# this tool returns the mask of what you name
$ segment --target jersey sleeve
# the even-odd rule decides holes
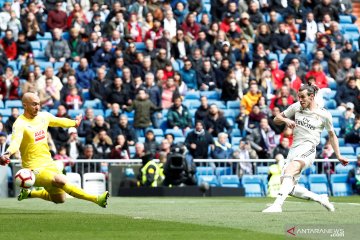
[[[56,117],[53,115],[49,113],[46,113],[46,117],[49,121],[49,126],[52,127],[63,127],[65,128],[74,127],[76,124],[75,120],[73,120],[66,118],[60,118]]]
[[[296,111],[298,107],[298,103],[295,103],[291,105],[284,111],[283,112],[283,113],[286,118],[293,119],[295,116]]]
[[[324,125],[325,129],[329,132],[329,131],[333,131],[334,130],[333,126],[333,122],[331,114],[328,111],[325,117],[325,120]]]
[[[24,124],[21,123],[21,121],[15,121],[14,125],[13,123],[12,132],[11,141],[10,145],[7,150],[10,154],[11,155],[12,155],[18,151],[20,147],[23,138],[24,132]]]

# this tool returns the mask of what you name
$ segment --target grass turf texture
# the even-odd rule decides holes
[[[260,212],[274,199],[264,198],[237,198],[233,197],[225,198],[110,198],[108,209],[102,209],[91,203],[75,199],[69,199],[65,204],[57,205],[37,199],[26,200],[19,202],[14,199],[0,199],[0,239],[107,239],[173,239],[200,239],[204,240],[213,239],[284,239],[284,225],[309,224],[325,225],[348,224],[360,224],[360,196],[340,198],[332,198],[331,201],[335,202],[336,212],[328,212],[319,204],[291,198],[285,203],[284,212],[279,214],[265,214]]]

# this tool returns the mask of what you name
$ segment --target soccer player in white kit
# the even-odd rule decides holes
[[[293,144],[289,152],[284,166],[282,172],[282,183],[277,197],[274,204],[262,211],[267,213],[282,212],[282,206],[288,195],[304,199],[316,201],[330,211],[336,210],[331,202],[330,204],[327,194],[320,195],[312,192],[297,184],[303,170],[312,165],[315,159],[316,153],[316,147],[320,141],[320,135],[324,128],[328,131],[329,139],[337,158],[344,166],[348,164],[348,160],[340,155],[338,139],[334,131],[332,121],[332,116],[326,109],[318,107],[315,101],[315,97],[318,87],[314,85],[303,85],[298,92],[298,97],[299,101],[291,105],[283,112],[277,115],[274,120],[275,124],[285,124],[289,127],[294,129],[294,139]]]

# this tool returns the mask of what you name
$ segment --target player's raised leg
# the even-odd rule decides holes
[[[301,169],[306,165],[303,161],[294,160],[289,163],[286,167],[284,173],[282,177],[282,183],[277,197],[274,203],[269,207],[262,211],[268,213],[278,212],[282,212],[282,206],[285,200],[293,189],[295,185],[295,176],[296,176],[301,173]]]
[[[70,195],[76,198],[85,200],[93,202],[104,208],[107,206],[107,200],[109,196],[109,192],[107,191],[106,191],[102,194],[98,196],[89,194],[87,193],[82,189],[68,182],[65,176],[61,174],[59,174],[54,177],[53,182],[52,181],[53,186],[57,187],[61,189]]]
[[[329,199],[328,195],[324,194],[322,194],[320,195],[310,191],[304,187],[299,185],[295,185],[291,193],[290,194],[291,196],[307,200],[311,200],[315,201],[319,203],[323,206],[329,211],[335,211],[334,205],[329,201]]]

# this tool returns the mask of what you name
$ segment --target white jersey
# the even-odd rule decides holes
[[[305,142],[310,142],[316,146],[320,143],[320,137],[322,132],[324,128],[328,131],[333,131],[332,117],[330,113],[326,109],[317,107],[313,112],[308,109],[303,109],[298,101],[290,106],[283,112],[286,117],[295,121],[296,125],[294,129],[294,139],[293,143],[292,148],[294,148],[301,144]]]

